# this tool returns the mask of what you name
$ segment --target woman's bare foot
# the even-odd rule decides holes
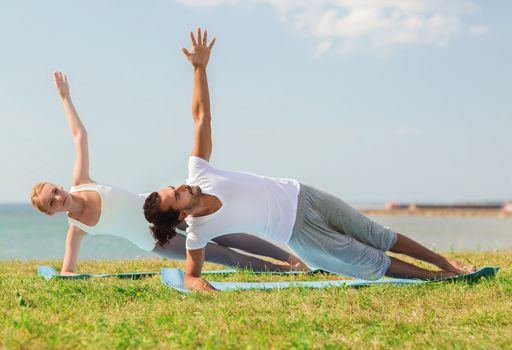
[[[289,264],[287,263],[268,263],[266,267],[266,271],[279,272],[285,272],[290,271],[291,268]]]
[[[288,262],[290,267],[290,271],[303,271],[305,272],[310,271],[310,268],[301,260],[293,255],[290,255],[288,259]]]

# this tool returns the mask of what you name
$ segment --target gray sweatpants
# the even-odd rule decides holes
[[[368,280],[375,280],[383,277],[390,265],[391,260],[384,252],[392,248],[397,241],[397,233],[369,219],[347,204],[340,199],[328,193],[301,183],[298,198],[297,216],[288,246],[302,259],[309,265],[335,273]]]

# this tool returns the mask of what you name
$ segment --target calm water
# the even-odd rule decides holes
[[[0,260],[18,259],[22,260],[31,259],[61,259],[64,252],[66,235],[68,226],[65,214],[50,217],[37,212],[29,205],[10,205],[0,204]],[[87,235],[82,240],[79,258],[86,258],[116,259],[142,257],[149,257],[152,255],[144,251],[128,241],[114,236],[97,236]]]
[[[438,251],[467,250],[482,251],[487,250],[512,248],[512,218],[462,218],[400,217],[379,216],[371,218],[420,242],[429,248],[433,248]],[[31,259],[60,259],[63,255],[68,222],[63,214],[50,217],[37,213],[29,205],[10,205],[0,204],[0,260],[18,259],[22,260]],[[80,259],[115,259],[145,257],[151,256],[126,240],[110,236],[86,236],[82,241],[82,247],[80,251]]]

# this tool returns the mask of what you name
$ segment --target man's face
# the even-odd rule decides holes
[[[160,210],[164,211],[168,211],[170,209],[181,211],[186,211],[192,209],[199,201],[200,197],[202,193],[199,186],[191,186],[183,184],[175,186],[171,186],[167,187],[158,191],[160,198]]]

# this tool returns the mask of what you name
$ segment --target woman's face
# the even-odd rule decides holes
[[[50,183],[46,183],[41,190],[38,197],[42,208],[44,208],[44,212],[49,215],[53,215],[58,212],[63,212],[68,211],[71,205],[72,199],[71,195],[60,186]]]

